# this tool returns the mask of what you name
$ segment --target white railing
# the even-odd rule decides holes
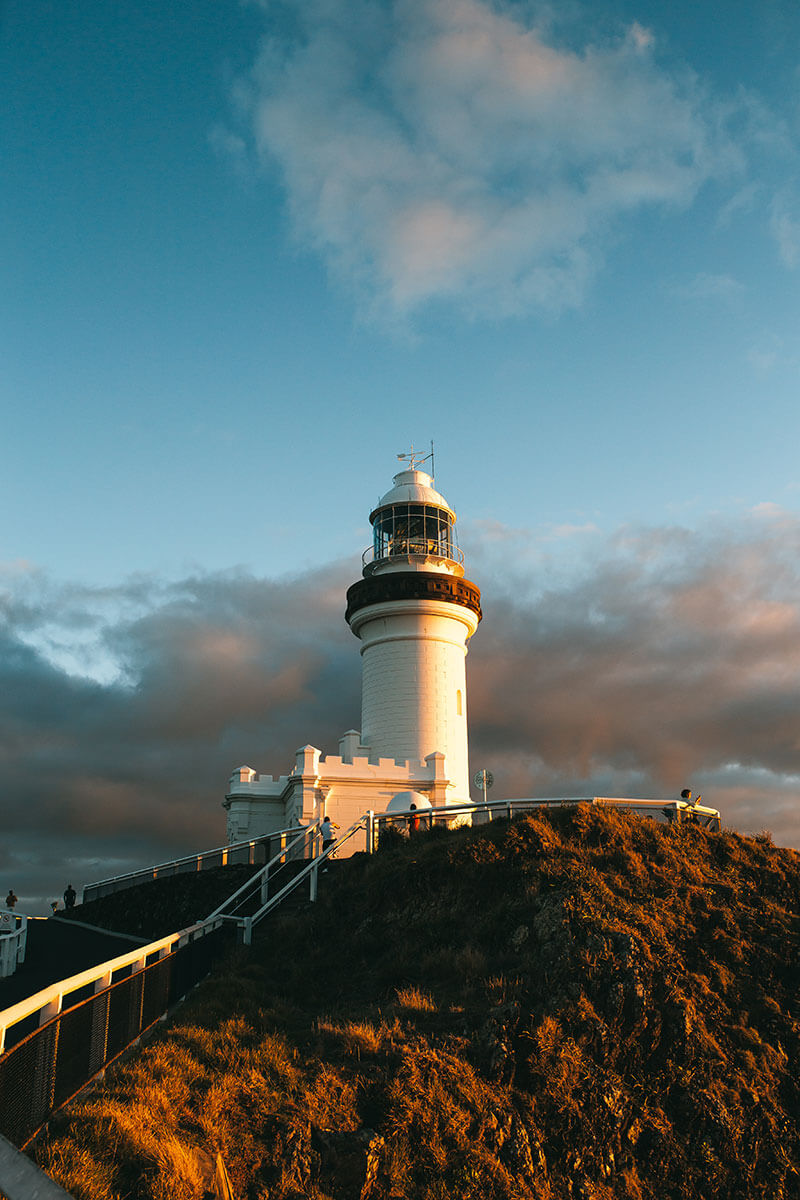
[[[270,908],[298,885],[301,876],[306,877],[305,871],[296,872],[270,896],[270,886],[274,889],[276,877],[282,873],[291,874],[286,870],[290,863],[296,864],[306,859],[313,860],[320,846],[319,820],[313,824],[294,831],[296,836],[283,844],[276,855],[210,914],[208,919],[218,918],[235,921],[243,930],[244,944],[250,944],[253,924],[264,915],[262,910]]]
[[[257,860],[259,847],[266,846],[265,852],[268,858],[270,842],[278,838],[282,848],[286,839],[297,832],[297,825],[289,828],[255,838],[225,845],[161,863],[151,867],[117,875],[86,886],[83,891],[83,903],[141,883],[159,878],[237,864],[253,865]]]
[[[63,1011],[66,999],[76,992],[91,985],[95,994],[111,986],[113,974],[130,966],[132,975],[144,968],[148,959],[154,956],[157,961],[211,932],[222,924],[221,920],[208,919],[110,960],[53,984],[0,1012],[0,1055],[4,1052],[7,1031],[24,1019],[38,1014],[38,1026],[43,1025]]]
[[[26,952],[28,919],[26,915],[14,913],[10,910],[0,911],[0,979],[13,975],[17,967],[24,962]]]
[[[521,798],[490,802],[393,811],[389,813],[368,813],[365,818],[373,832],[367,834],[369,847],[374,849],[381,832],[389,828],[425,830],[435,825],[452,827],[461,824],[471,823],[477,825],[496,819],[511,819],[515,816],[541,808],[555,808],[574,807],[582,804],[631,811],[671,823],[695,821],[712,830],[720,830],[721,816],[718,810],[680,800],[649,800],[636,798],[596,797],[564,797],[537,799]]]
[[[375,843],[371,833],[374,814],[370,812],[360,817],[325,852],[320,849],[320,821],[304,828],[301,834],[259,872],[250,879],[209,916],[237,921],[242,927],[244,944],[251,944],[253,928],[287,896],[305,882],[309,881],[309,897],[312,902],[316,900],[319,870],[322,865],[361,831],[365,831],[365,846],[370,852]],[[292,862],[296,863],[309,860],[270,894],[270,887],[281,868]]]
[[[339,849],[362,830],[368,830],[371,813],[367,813],[352,824],[347,831],[324,851],[319,853],[275,894],[265,900],[261,906],[247,921],[245,932],[245,943],[249,945],[252,928],[280,903],[288,894],[308,879],[310,887],[309,897],[312,902],[317,899],[318,878],[319,870],[323,863],[334,856]]]
[[[501,808],[512,806],[515,811],[520,811],[523,805],[534,808],[572,807],[581,804],[631,811],[652,817],[661,818],[671,823],[679,823],[687,821],[695,821],[709,828],[719,830],[721,826],[721,815],[719,811],[710,807],[681,800],[628,798],[595,796],[583,798],[549,798],[533,800],[508,800],[499,803]]]

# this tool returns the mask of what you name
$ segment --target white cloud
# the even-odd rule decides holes
[[[770,229],[777,244],[780,258],[784,265],[792,269],[800,265],[800,208],[791,202],[785,193],[776,197],[771,207],[770,218]]]
[[[727,274],[714,274],[700,272],[687,284],[675,288],[675,295],[689,299],[704,301],[730,301],[741,295],[745,289],[743,284],[732,276]]]
[[[693,78],[667,73],[653,58],[651,32],[636,24],[617,40],[570,49],[549,42],[529,7],[479,0],[289,1],[302,33],[268,41],[237,101],[247,96],[258,152],[276,161],[283,174],[298,238],[318,249],[365,303],[390,315],[405,314],[430,301],[450,298],[472,313],[507,314],[539,307],[555,310],[579,303],[602,257],[603,236],[611,225],[646,205],[689,205],[703,182],[739,161]]]
[[[737,189],[727,202],[721,208],[717,218],[717,224],[720,229],[726,229],[736,220],[751,213],[757,205],[761,191],[760,185],[751,182]]]
[[[209,146],[220,156],[232,162],[236,171],[245,171],[247,164],[247,143],[243,137],[219,123],[215,123],[211,128],[208,135]]]
[[[747,350],[747,359],[752,368],[761,373],[767,373],[773,370],[780,362],[783,354],[783,343],[781,338],[774,334],[765,334]]]

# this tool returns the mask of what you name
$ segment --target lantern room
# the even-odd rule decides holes
[[[380,501],[370,515],[373,532],[373,545],[363,554],[364,575],[388,569],[404,569],[447,570],[450,574],[463,575],[462,555],[455,538],[455,515],[442,495],[433,488],[431,477],[422,471],[411,469],[398,473],[393,480],[394,486]]]

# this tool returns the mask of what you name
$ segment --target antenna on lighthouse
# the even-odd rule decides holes
[[[434,475],[433,465],[434,463],[434,443],[431,439],[431,449],[429,453],[425,454],[420,450],[414,450],[413,443],[410,452],[396,454],[398,461],[406,461],[411,470],[416,470],[430,460],[431,466],[430,474],[432,479]]]

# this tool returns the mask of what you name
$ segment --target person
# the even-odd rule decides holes
[[[699,816],[696,809],[702,798],[699,794],[694,800],[691,789],[686,788],[681,791],[681,799],[688,807],[684,812],[684,818],[689,821],[699,822]]]
[[[58,902],[59,901],[55,900],[51,903],[51,909],[54,916],[58,908]]]
[[[331,822],[330,817],[326,815],[323,820],[320,829],[322,837],[322,847],[323,853],[333,845],[336,839],[333,833],[333,829],[338,827]]]
[[[418,831],[420,827],[420,819],[416,809],[416,804],[412,803],[410,806],[410,810],[413,815],[409,818],[409,826],[410,832],[414,833]]]
[[[322,850],[323,854],[335,844],[336,839],[333,833],[333,829],[339,827],[331,822],[330,818],[326,815],[323,820],[320,827],[320,832],[322,836]],[[323,873],[327,872],[328,868],[327,865],[322,868]]]
[[[70,909],[74,907],[77,894],[70,882],[64,892],[64,904],[66,909]]]
[[[19,898],[14,894],[13,889],[10,888],[7,896],[5,902],[6,908],[13,910]]]

